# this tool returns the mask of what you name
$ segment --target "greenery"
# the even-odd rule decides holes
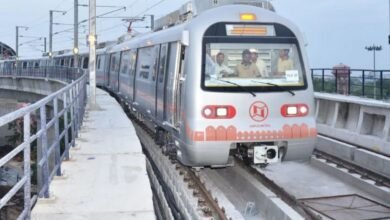
[[[23,118],[19,118],[14,121],[8,124],[8,130],[13,131],[13,135],[11,135],[8,139],[8,144],[14,148],[18,147],[18,146],[24,142],[24,120]],[[37,140],[35,140],[31,143],[30,147],[31,151],[30,155],[32,175],[31,180],[32,184],[37,184]],[[37,119],[35,115],[31,115],[30,122],[30,134],[36,134],[37,130]],[[16,160],[21,161],[23,161],[23,151],[16,156]]]
[[[379,100],[390,100],[390,79],[383,79],[383,97],[381,97],[380,91],[381,89],[380,80],[375,80],[377,81],[367,79],[364,83],[364,94],[363,91],[363,83],[361,78],[351,78],[349,95],[364,97],[371,98],[375,98]],[[334,78],[325,78],[324,83],[321,78],[314,78],[313,80],[314,90],[317,92],[335,93],[344,94],[343,90],[339,88],[338,93],[336,90],[336,82]],[[346,91],[348,91],[348,83],[346,86]]]
[[[8,124],[8,129],[13,133],[7,140],[9,145],[15,148],[24,142],[24,122],[23,118],[20,118]],[[34,140],[31,144],[31,165],[32,175],[31,184],[37,184],[37,159],[38,161],[37,154],[38,154],[37,147],[37,140]],[[30,125],[30,134],[32,135],[37,133],[38,127],[37,128],[38,122],[36,115],[32,115]],[[59,135],[63,132],[65,128],[65,121],[64,116],[61,116],[59,120]],[[64,135],[60,142],[60,154],[62,155],[65,150],[65,137]],[[16,156],[16,160],[23,161],[23,151]],[[72,131],[70,127],[68,130],[68,141],[70,141],[72,137]],[[68,125],[71,119],[71,115],[68,111]]]

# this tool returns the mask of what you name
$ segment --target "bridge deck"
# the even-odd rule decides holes
[[[151,189],[145,165],[145,158],[142,152],[141,146],[133,126],[115,100],[103,91],[97,90],[97,102],[101,110],[87,110],[80,136],[76,141],[77,145],[75,149],[71,150],[71,160],[63,163],[62,169],[65,176],[53,179],[50,191],[53,198],[47,199],[39,199],[32,213],[32,218],[41,220],[50,219],[147,219],[155,219]]]

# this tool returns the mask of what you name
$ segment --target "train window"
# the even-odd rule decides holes
[[[120,74],[128,74],[130,62],[130,55],[131,51],[126,51],[122,53],[121,62],[120,70]]]
[[[136,69],[136,65],[137,53],[134,51],[133,50],[130,54],[130,65],[129,63],[130,67],[130,71],[129,71],[131,76],[133,76],[135,73]]]
[[[64,66],[64,61],[65,63],[64,59],[61,59],[60,62],[60,66]]]
[[[74,59],[72,58],[70,58],[70,67],[74,67]]]
[[[25,69],[27,68],[27,62],[23,62],[22,64],[22,68]]]
[[[285,90],[284,86],[290,89],[301,89],[306,88],[306,80],[300,54],[296,43],[290,39],[284,39],[278,42],[276,39],[261,40],[252,38],[231,38],[227,37],[225,40],[210,38],[205,39],[203,59],[203,65],[202,88],[217,91],[240,91],[240,87],[251,87],[255,91],[274,91]]]
[[[83,61],[83,64],[82,68],[84,69],[88,69],[89,60],[88,57],[85,57]]]
[[[154,48],[154,53],[155,57],[154,61],[153,68],[152,80],[155,81],[157,77],[158,70],[158,66],[157,66],[159,62],[157,61],[159,61],[160,45],[156,45]]]
[[[111,55],[111,60],[110,64],[111,62],[110,67],[110,71],[115,71],[116,59],[115,55]]]
[[[101,55],[97,56],[97,69],[100,70],[101,66],[101,56],[99,56]]]
[[[138,56],[137,71],[139,78],[144,79],[149,79],[155,80],[155,71],[157,63],[158,51],[159,47],[157,46],[153,46],[155,47],[148,47],[140,49],[139,48]],[[152,77],[149,76],[154,76]]]
[[[163,84],[165,76],[167,68],[168,46],[168,44],[164,44],[161,46],[160,57],[158,76],[158,82]]]

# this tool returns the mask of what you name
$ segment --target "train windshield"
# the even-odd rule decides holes
[[[260,87],[277,87],[271,90],[279,90],[283,87],[288,87],[291,89],[304,86],[305,82],[304,74],[299,53],[296,44],[290,43],[236,43],[214,42],[216,43],[205,43],[204,66],[204,80],[203,85],[205,89],[210,88],[230,88],[238,87],[230,82],[246,87],[254,87],[255,92]]]
[[[226,23],[222,22],[211,25],[206,31],[204,35],[202,49],[202,89],[210,91],[237,92],[241,92],[245,90],[253,92],[264,92],[281,91],[302,90],[307,88],[307,82],[305,70],[298,40],[294,33],[287,27],[281,24],[275,23]]]

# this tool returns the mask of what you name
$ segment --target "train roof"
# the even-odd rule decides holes
[[[178,41],[183,40],[183,31],[187,30],[193,33],[197,33],[203,35],[207,28],[208,28],[213,24],[221,22],[240,22],[240,14],[245,13],[251,13],[255,14],[257,19],[250,22],[257,23],[277,23],[286,26],[292,31],[299,41],[303,41],[303,38],[299,30],[292,22],[270,10],[258,7],[247,5],[224,5],[225,6],[216,7],[205,11],[198,16],[181,24],[168,28],[159,31],[143,34],[130,39],[107,50],[108,53],[134,48],[144,47],[159,43]]]

